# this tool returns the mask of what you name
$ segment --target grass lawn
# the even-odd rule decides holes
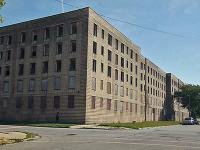
[[[53,123],[49,123],[41,122],[43,123],[31,122],[0,122],[0,125],[13,125],[22,126],[26,126],[41,127],[45,127],[60,128],[68,128],[74,124],[64,123],[55,123],[51,122]]]
[[[110,123],[100,124],[100,126],[113,127],[119,128],[121,127],[135,129],[145,128],[150,127],[154,127],[165,126],[176,125],[180,124],[179,122],[169,121],[153,121],[149,122],[144,122],[128,123]]]

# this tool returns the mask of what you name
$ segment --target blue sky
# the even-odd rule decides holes
[[[200,45],[200,0],[63,0],[67,3],[75,5],[81,8],[82,7],[90,6],[99,13],[103,14],[110,17],[126,21],[144,26],[178,34],[186,36],[184,38],[176,37],[156,32],[146,30],[127,24],[107,19],[112,24],[128,37],[135,43],[141,47],[143,55],[148,58],[167,72],[171,72],[187,83],[200,84]],[[0,26],[7,25],[40,17],[56,14],[61,12],[61,4],[54,0],[7,0],[7,3],[0,13],[4,16],[5,21]],[[75,9],[75,8],[65,5],[64,7],[65,11],[69,11]]]

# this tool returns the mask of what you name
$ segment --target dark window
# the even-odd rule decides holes
[[[101,55],[104,55],[104,48],[105,47],[101,46]]]
[[[44,61],[46,62],[43,62],[42,71],[42,73],[48,73],[48,61]]]
[[[49,39],[50,37],[50,30],[47,26],[47,28],[45,28],[45,39]]]
[[[63,49],[62,43],[57,43],[57,49],[56,53],[57,55],[62,54],[62,47]]]
[[[46,96],[41,96],[41,97],[40,101],[41,99],[40,104],[40,108],[42,109],[46,109],[47,105],[46,100]]]
[[[115,80],[118,80],[118,71],[119,70],[115,69]]]
[[[97,26],[98,25],[94,24],[93,35],[97,37]]]
[[[11,67],[7,66],[5,68],[5,76],[9,76],[10,74],[10,68]]]
[[[111,47],[112,45],[112,37],[109,33],[108,35],[108,43]]]
[[[60,96],[54,96],[54,108],[58,109],[59,107],[60,109]]]
[[[129,47],[127,47],[126,52],[127,56],[129,53]]]
[[[137,78],[135,78],[135,87],[137,87]]]
[[[111,99],[107,99],[107,110],[111,110]]]
[[[43,56],[48,56],[49,54],[49,44],[45,44],[43,48]]]
[[[25,48],[20,48],[19,60],[20,59],[24,59],[25,55]]]
[[[16,108],[18,109],[22,108],[22,98],[21,97],[17,97],[16,100]]]
[[[11,51],[9,51],[11,50],[7,51],[7,56],[6,61],[10,61],[11,57]]]
[[[0,39],[0,45],[3,45],[4,43],[4,36],[1,36]]]
[[[125,44],[121,43],[121,52],[124,53],[124,45]]]
[[[93,53],[96,54],[97,54],[97,43],[95,42],[93,42]]]
[[[60,90],[61,86],[61,78],[60,77],[56,77],[55,79],[54,77],[54,89],[56,90]]]
[[[111,77],[112,73],[112,71],[111,66],[108,66],[108,75],[107,73],[108,77]]]
[[[31,58],[35,58],[37,54],[37,46],[32,46],[31,57]]]
[[[103,40],[104,38],[104,30],[102,28],[102,36],[101,36]]]
[[[34,98],[31,96],[29,96],[28,99],[28,108],[30,109],[34,108]]]
[[[19,70],[18,74],[19,76],[23,75],[24,71],[24,64],[19,64]]]
[[[118,65],[118,56],[119,55],[115,54],[115,64]]]
[[[124,67],[124,58],[121,57],[121,67],[125,68]]]
[[[124,82],[124,72],[121,72],[121,81]]]
[[[12,35],[8,36],[8,45],[11,45],[12,43],[12,36],[10,36]]]
[[[71,24],[71,34],[77,34],[77,23],[75,22]]]
[[[25,43],[26,39],[26,34],[27,33],[23,32],[21,34],[21,43]]]
[[[135,61],[138,62],[138,54],[136,52],[135,57]]]
[[[33,42],[37,42],[38,38],[38,36],[34,31],[33,33]]]
[[[74,95],[68,95],[68,108],[74,108],[74,103],[75,99]]]
[[[63,35],[63,25],[59,25],[57,28],[57,35],[58,37],[62,37]]]
[[[131,52],[130,56],[132,60],[133,58],[133,50],[130,50]]]
[[[35,63],[31,63],[30,66],[30,74],[33,75],[35,74],[36,70],[36,64]]]
[[[133,82],[133,78],[134,77],[130,76],[130,83],[132,86]]]
[[[118,50],[118,44],[119,46],[118,41],[116,38],[115,45],[115,49]]]
[[[112,53],[109,49],[108,52],[108,61],[112,61]]]
[[[92,68],[93,72],[96,72],[96,60],[93,59],[93,67]]]
[[[61,72],[61,60],[57,60],[56,63],[56,72]]]
[[[91,105],[91,109],[95,109],[96,99],[96,97],[94,96],[92,96]]]
[[[71,43],[71,50],[72,52],[76,52],[77,47],[76,42],[76,40],[72,40]]]
[[[104,65],[105,64],[101,63],[101,71],[103,74],[104,70]]]
[[[4,59],[3,58],[3,52],[1,50],[0,55],[0,60]]]
[[[136,65],[135,68],[135,74],[138,74],[138,70]]]
[[[71,71],[75,71],[76,69],[76,58],[71,58],[70,61],[69,70]]]

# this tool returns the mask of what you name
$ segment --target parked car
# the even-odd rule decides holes
[[[194,118],[190,117],[186,118],[185,118],[182,124],[185,125],[194,125],[195,123],[195,122]]]
[[[199,121],[196,119],[194,119],[194,123],[195,125],[199,125]]]

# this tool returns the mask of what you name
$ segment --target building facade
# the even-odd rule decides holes
[[[56,114],[59,112],[61,121],[77,123],[125,122],[160,120],[164,119],[165,113],[165,106],[168,101],[166,99],[166,85],[168,85],[166,78],[166,73],[141,54],[141,49],[115,28],[90,8],[84,8],[78,10],[8,26],[0,28],[0,120],[29,121],[55,121]]]

